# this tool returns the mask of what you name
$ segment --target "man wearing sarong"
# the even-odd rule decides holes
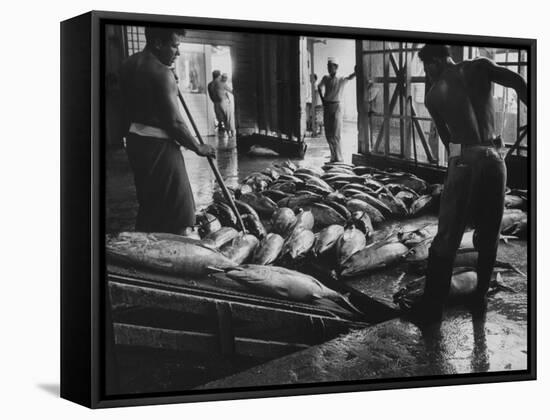
[[[495,115],[492,94],[492,84],[496,83],[514,89],[522,102],[526,103],[527,91],[526,81],[518,74],[483,57],[456,63],[450,57],[449,47],[442,45],[426,45],[419,52],[427,78],[427,89],[425,104],[437,128],[439,135],[449,154],[447,175],[440,203],[438,231],[430,247],[424,296],[412,312],[423,321],[436,321],[440,319],[445,301],[449,293],[454,260],[467,224],[472,224],[474,228],[474,245],[478,252],[477,275],[478,283],[476,292],[470,302],[471,308],[476,312],[484,313],[486,306],[486,297],[496,258],[504,205],[506,182],[506,167],[499,151],[503,141],[495,134]]]
[[[336,75],[338,67],[338,61],[334,58],[329,56],[327,67],[329,75],[325,75],[322,79],[317,88],[323,105],[324,117],[324,128],[331,155],[330,162],[342,162],[343,158],[340,141],[341,141],[341,134],[343,123],[343,107],[341,103],[343,99],[344,89],[347,82],[355,78],[355,72],[346,77],[339,77]]]
[[[186,169],[181,147],[190,149],[200,156],[215,157],[215,147],[200,144],[187,128],[178,104],[178,88],[176,79],[171,67],[179,55],[179,42],[186,32],[176,28],[168,28],[147,27],[145,31],[146,43],[144,50],[129,57],[121,67],[120,77],[128,127],[126,142],[126,150],[134,175],[139,208],[135,227],[136,231],[186,234],[195,223],[195,206],[193,194]]]

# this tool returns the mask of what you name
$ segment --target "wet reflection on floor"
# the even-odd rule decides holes
[[[133,177],[124,149],[111,150],[107,153],[106,170],[106,213],[107,231],[133,230],[133,226],[137,212],[137,204]],[[252,172],[259,171],[275,163],[283,161],[287,159],[273,156],[261,157],[238,153],[236,147],[236,140],[222,135],[205,137],[204,141],[217,147],[217,156],[216,163],[222,176],[228,187],[237,187],[240,181]],[[204,208],[212,202],[212,194],[217,187],[217,183],[207,160],[188,150],[183,150],[186,167],[192,186],[197,209]],[[308,149],[304,159],[290,159],[300,166],[320,167],[331,158],[325,138],[321,136],[316,138],[306,138]],[[351,155],[357,151],[357,132],[355,123],[347,122],[344,126],[342,141],[343,156],[346,162],[351,162]]]

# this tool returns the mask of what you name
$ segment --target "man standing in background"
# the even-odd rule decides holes
[[[220,70],[215,70],[212,72],[213,80],[207,85],[208,94],[214,105],[214,110],[216,118],[218,122],[218,130],[221,132],[227,131],[230,136],[232,136],[231,117],[231,104],[227,93],[232,93],[232,91],[227,85],[227,75],[223,82]]]
[[[228,134],[229,138],[233,137],[235,131],[234,126],[234,104],[231,100],[231,95],[233,95],[233,90],[229,87],[228,82],[228,77],[227,73],[222,73],[221,77],[221,81],[223,89],[225,93],[225,97],[226,101],[225,105],[226,113],[226,121],[227,123],[225,127]]]
[[[323,105],[324,115],[324,125],[325,133],[330,150],[331,156],[330,162],[343,162],[343,158],[340,141],[343,122],[343,107],[341,103],[343,99],[344,89],[347,82],[355,78],[355,72],[346,77],[339,77],[336,75],[338,68],[338,62],[334,57],[328,57],[327,68],[329,75],[325,75],[322,79],[317,88]]]

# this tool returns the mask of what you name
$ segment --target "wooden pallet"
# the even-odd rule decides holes
[[[114,340],[115,345],[136,346],[176,351],[217,354],[225,356],[241,356],[265,360],[279,357],[326,341],[353,328],[364,328],[369,324],[347,320],[337,314],[337,305],[328,303],[321,306],[290,302],[253,295],[236,283],[218,279],[187,280],[174,278],[170,276],[141,272],[128,275],[128,270],[118,267],[108,266],[108,282],[112,313]]]

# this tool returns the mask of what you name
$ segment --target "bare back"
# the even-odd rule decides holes
[[[495,134],[494,107],[491,92],[491,79],[484,59],[476,59],[454,64],[445,70],[441,77],[431,88],[426,96],[426,104],[437,125],[445,124],[450,134],[450,141],[454,143],[475,144],[494,138]]]
[[[170,68],[162,63],[150,52],[145,50],[131,56],[122,66],[121,71],[122,88],[125,107],[127,111],[129,122],[135,122],[162,128],[166,128],[166,114],[167,102],[173,102],[177,104],[177,84],[174,76]]]

